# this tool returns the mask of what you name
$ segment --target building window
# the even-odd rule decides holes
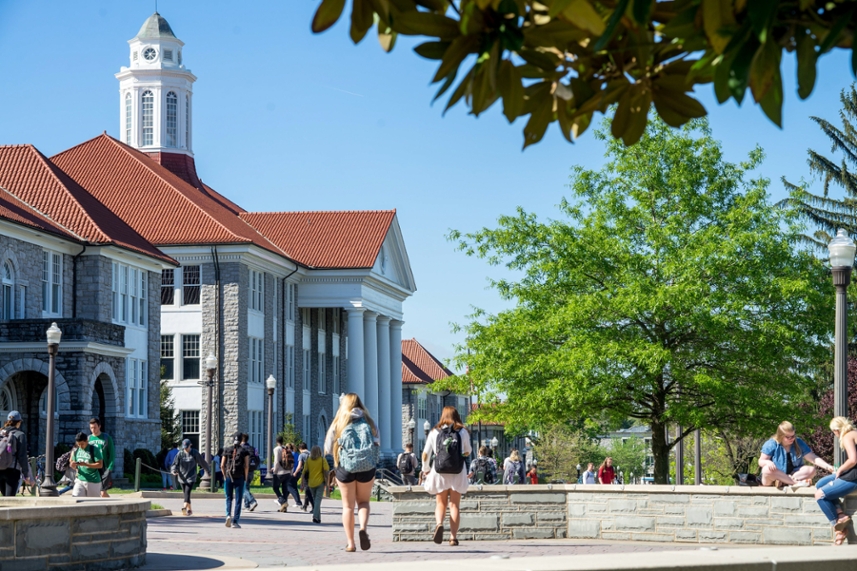
[[[428,420],[427,403],[427,399],[425,394],[418,394],[417,401],[417,414],[418,418]]]
[[[142,115],[143,137],[143,146],[150,146],[154,144],[153,138],[154,128],[153,111],[154,113],[154,96],[152,91],[148,90],[142,93]]]
[[[7,385],[4,385],[0,391],[0,414],[4,418],[6,418],[9,412],[18,409],[16,402],[12,393]]]
[[[2,272],[2,305],[0,305],[0,319],[9,320],[14,318],[14,274],[10,262],[6,261],[3,265]]]
[[[138,317],[139,307],[138,303],[139,293],[139,271],[134,268],[129,268],[128,273],[129,283],[130,319],[130,323],[135,324],[138,322]]]
[[[61,301],[62,295],[62,255],[57,253],[43,251],[42,286],[43,301],[42,306],[43,312],[47,314],[60,316],[62,307]]]
[[[182,380],[198,380],[200,377],[200,335],[182,335]]]
[[[311,422],[309,414],[303,414],[303,426],[302,435],[305,442],[309,443],[312,441],[311,434]]]
[[[250,282],[250,308],[257,311],[264,311],[264,273],[250,270],[249,274]]]
[[[127,93],[125,99],[125,140],[126,144],[131,145],[132,127],[132,98],[130,93]],[[135,54],[136,57],[136,51]]]
[[[137,61],[138,57],[138,52],[136,51],[134,51],[132,57],[133,61]]]
[[[147,362],[144,360],[129,358],[126,361],[126,390],[127,416],[137,418],[145,418],[147,414],[147,397],[148,375]]]
[[[173,269],[166,269],[162,271],[161,294],[161,305],[174,305],[175,283],[175,277]]]
[[[317,327],[319,331],[324,331],[326,328],[326,322],[325,318],[326,316],[324,308],[317,308]]]
[[[189,99],[189,95],[186,95],[185,100],[186,105],[185,114],[185,148],[190,149],[191,144],[189,127],[190,121]]]
[[[183,305],[195,305],[200,303],[200,266],[185,266],[182,268],[183,296]]]
[[[138,296],[139,312],[137,324],[145,327],[147,321],[146,316],[148,308],[147,303],[147,281],[148,273],[144,270],[139,270],[139,283]]]
[[[178,55],[177,53],[178,58],[177,62],[180,66],[182,63],[182,51],[180,50],[178,50]]]
[[[169,61],[173,61],[173,50],[164,50],[164,60]]]
[[[308,308],[302,308],[300,309],[302,325],[305,327],[311,327],[311,310]]]
[[[194,447],[199,447],[200,419],[200,411],[196,410],[181,410],[181,426],[183,437],[184,438],[191,440]]]
[[[341,394],[340,379],[340,360],[339,356],[334,355],[333,358],[333,394]]]
[[[160,376],[161,380],[174,380],[175,349],[174,346],[175,341],[173,335],[162,335],[160,345],[160,355],[161,359],[160,372]]]
[[[261,452],[261,456],[265,457],[265,453],[260,451],[268,450],[263,441],[263,411],[248,410],[249,431],[248,429],[249,444]]]
[[[167,147],[177,147],[177,123],[178,125],[177,113],[178,99],[176,94],[171,91],[166,95],[166,129]],[[170,54],[169,60],[171,58],[171,53],[169,50],[164,53]]]
[[[302,383],[304,390],[311,390],[311,352],[309,348],[305,348],[303,351],[303,364],[302,371],[303,375],[302,379]]]
[[[292,345],[286,345],[286,367],[287,387],[293,389],[295,385],[295,347]]]
[[[325,353],[320,352],[318,355],[318,390],[319,394],[327,394],[326,362],[326,357]]]
[[[18,288],[19,295],[18,296],[18,311],[17,313],[18,317],[22,319],[27,317],[26,312],[26,293],[27,289],[26,286],[20,285]]]
[[[264,340],[259,338],[249,337],[250,363],[250,374],[249,381],[255,383],[261,384],[263,382],[264,368]]]
[[[337,335],[341,334],[341,309],[337,308],[334,308],[332,314],[333,312],[332,319],[332,332]]]
[[[292,283],[287,283],[287,298],[286,319],[290,321],[294,321],[296,316],[295,314],[296,300],[296,284]]]

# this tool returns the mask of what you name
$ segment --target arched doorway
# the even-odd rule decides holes
[[[97,377],[95,381],[92,394],[91,410],[93,418],[98,418],[100,421],[101,431],[110,433],[107,424],[106,405],[104,383],[102,383],[103,374]]]
[[[0,390],[0,405],[14,407],[22,414],[21,430],[26,434],[28,455],[35,456],[44,452],[46,422],[42,422],[41,413],[42,397],[47,388],[48,380],[44,374],[34,371],[20,371],[10,376]]]

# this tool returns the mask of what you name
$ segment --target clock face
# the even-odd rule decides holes
[[[143,53],[143,57],[148,61],[152,61],[156,58],[157,54],[156,50],[155,49],[150,47],[151,48],[146,48]]]

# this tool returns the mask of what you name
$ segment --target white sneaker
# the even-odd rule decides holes
[[[801,488],[810,486],[810,482],[807,480],[798,480],[790,487],[793,489]]]
[[[232,518],[231,516],[227,516],[225,522],[225,526],[228,528],[233,526],[232,522]]]
[[[235,523],[233,523],[232,526],[233,529],[240,529],[241,527],[237,522]]]

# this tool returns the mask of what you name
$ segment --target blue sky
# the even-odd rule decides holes
[[[451,357],[457,337],[451,333],[450,322],[463,322],[473,305],[495,311],[504,306],[487,286],[487,276],[499,276],[499,270],[458,253],[444,237],[451,228],[468,231],[491,225],[520,205],[545,217],[554,216],[574,164],[596,169],[603,164],[603,146],[588,132],[573,146],[564,141],[554,125],[540,144],[521,152],[523,120],[508,126],[498,105],[476,120],[460,105],[442,117],[442,105],[429,106],[436,88],[428,84],[437,64],[417,57],[410,48],[420,42],[402,37],[392,54],[384,54],[371,31],[358,47],[348,37],[347,17],[324,34],[314,35],[308,30],[317,0],[236,3],[213,0],[159,0],[158,9],[185,43],[184,62],[198,78],[194,88],[194,150],[199,173],[205,182],[249,210],[397,209],[419,291],[405,305],[404,337],[415,337],[441,358]],[[32,143],[49,156],[106,131],[117,137],[119,117],[118,81],[112,76],[128,61],[128,41],[154,9],[154,0],[90,1],[0,0],[0,144]],[[817,115],[836,121],[839,110],[839,92],[853,81],[845,52],[822,58],[816,90],[806,102],[797,100],[792,55],[784,63],[786,99],[783,130],[771,124],[749,100],[740,109],[732,102],[718,107],[709,84],[696,90],[708,110],[714,136],[722,141],[727,159],[738,162],[758,143],[768,156],[759,172],[770,179],[773,198],[784,196],[780,176],[795,180],[808,176],[805,151],[810,147],[827,152],[829,146],[808,116]]]

